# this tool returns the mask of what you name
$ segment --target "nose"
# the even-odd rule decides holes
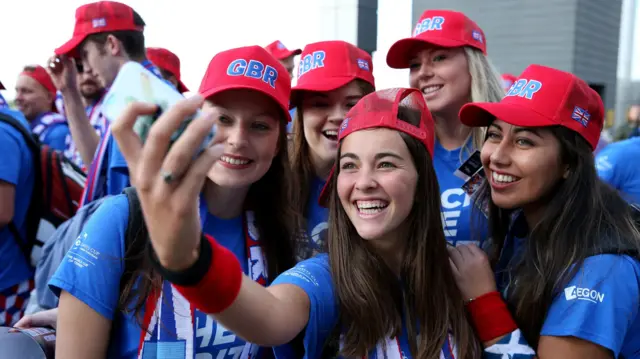
[[[422,60],[419,67],[417,72],[417,76],[422,77],[430,78],[430,77],[434,76],[434,68],[431,62],[430,61]]]
[[[509,165],[510,161],[510,148],[508,142],[503,138],[499,144],[495,145],[491,154],[489,158],[492,165],[500,167],[505,167]]]
[[[248,131],[240,124],[236,122],[233,126],[225,131],[226,135],[226,143],[230,146],[234,148],[241,148],[247,145],[248,139]],[[220,127],[217,128],[220,129]]]
[[[375,178],[375,176],[372,170],[365,167],[362,167],[358,172],[358,176],[357,176],[355,185],[355,189],[365,192],[370,191],[377,188],[378,184]]]
[[[328,117],[328,121],[334,124],[339,126],[344,119],[346,114],[349,110],[341,103],[337,103],[333,105],[331,109]]]

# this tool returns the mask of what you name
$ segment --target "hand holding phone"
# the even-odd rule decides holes
[[[120,115],[130,102],[146,102],[158,106],[158,111],[153,115],[138,117],[133,127],[134,131],[144,143],[152,125],[162,113],[184,98],[175,88],[136,62],[128,62],[122,67],[104,99],[101,110],[108,121],[112,124]],[[179,129],[172,135],[170,145],[174,143],[184,131],[188,124],[200,115],[200,110],[193,115],[185,118]],[[206,148],[215,135],[215,127],[213,127],[205,140],[200,146],[198,154]]]

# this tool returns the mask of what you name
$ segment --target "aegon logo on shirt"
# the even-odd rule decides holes
[[[227,71],[227,75],[232,76],[243,76],[261,80],[269,85],[273,88],[275,88],[275,83],[278,77],[278,73],[276,69],[269,65],[265,66],[262,62],[256,60],[252,60],[236,59],[229,64]]]
[[[604,299],[604,293],[599,293],[598,291],[587,288],[582,288],[575,286],[571,286],[564,289],[565,298],[567,301],[574,300],[584,300],[589,301],[595,303],[599,302],[602,303]]]

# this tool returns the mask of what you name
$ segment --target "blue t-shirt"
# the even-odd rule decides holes
[[[128,167],[124,158],[111,134],[106,123],[103,130],[105,133],[99,144],[87,178],[86,189],[82,201],[83,205],[101,197],[119,194],[126,188],[130,186]],[[158,77],[164,80],[158,69],[149,61],[145,59],[141,64]]]
[[[310,256],[325,251],[325,247],[328,234],[328,225],[327,223],[329,212],[328,208],[323,207],[318,204],[318,199],[326,181],[316,177],[310,182],[310,193],[308,206],[306,212],[309,239],[308,243]]]
[[[339,306],[330,270],[328,254],[320,254],[315,257],[298,263],[295,267],[286,271],[276,278],[272,285],[285,284],[295,285],[303,289],[309,298],[310,302],[309,320],[305,329],[303,342],[305,350],[305,354],[303,358],[310,359],[320,358],[326,342],[335,331],[339,318]],[[377,348],[370,351],[369,358],[381,359],[388,357],[411,358],[406,325],[403,325],[402,334],[397,338],[386,340],[387,349],[385,354],[381,345]],[[291,347],[287,344],[274,348],[275,357],[286,359],[296,357]],[[454,358],[450,350],[451,346],[446,341],[445,346],[448,350],[443,350],[441,358],[450,359]],[[392,355],[384,355],[388,353]]]
[[[617,359],[620,354],[627,358],[636,358],[640,350],[640,319],[637,312],[640,307],[640,261],[625,255],[604,254],[588,257],[576,274],[552,302],[541,330],[541,336],[571,336],[600,345],[612,351]],[[498,287],[504,296],[508,290],[507,285],[511,260],[523,254],[525,226],[524,215],[516,215],[506,240],[496,272]]]
[[[30,124],[32,132],[38,136],[40,141],[41,142],[56,150],[63,152],[67,150],[68,144],[68,139],[71,135],[66,119],[61,114],[50,112],[39,114],[34,120],[32,120]]]
[[[452,245],[474,243],[482,245],[487,236],[487,219],[474,205],[471,199],[462,188],[464,181],[454,174],[462,163],[460,158],[461,148],[449,151],[444,148],[436,140],[434,151],[433,163],[440,189],[442,222],[446,238]],[[468,155],[463,158],[463,161],[467,159]]]
[[[86,304],[98,313],[114,323],[114,333],[109,348],[109,358],[137,358],[138,347],[141,333],[137,320],[116,310],[119,294],[120,279],[123,273],[124,242],[129,212],[128,200],[123,194],[105,200],[86,224],[83,232],[68,253],[49,283],[51,289],[58,294],[63,289]],[[244,346],[244,341],[216,323],[212,318],[196,310],[193,330],[194,334],[193,342],[198,358],[219,358],[238,357]],[[203,228],[205,233],[212,235],[219,243],[233,252],[241,263],[245,274],[248,270],[242,216],[232,219],[219,219],[208,213],[205,205],[201,202],[201,218],[204,218]]]
[[[8,104],[2,95],[0,93],[0,108],[7,108],[9,107]]]
[[[606,182],[619,191],[628,202],[636,204],[640,204],[640,167],[637,160],[640,156],[640,137],[634,137],[629,139],[610,144],[599,152],[596,157],[596,168],[601,179]]]
[[[0,181],[6,182],[15,186],[15,194],[13,222],[18,229],[23,239],[26,238],[26,232],[27,228],[26,217],[33,191],[34,181],[34,166],[32,152],[20,132],[7,123],[0,121],[0,158]],[[7,226],[2,226],[0,230],[0,276],[0,291],[33,277],[33,272]],[[25,129],[29,130],[29,125],[22,113],[6,108],[0,108],[0,113],[13,117],[22,123]]]

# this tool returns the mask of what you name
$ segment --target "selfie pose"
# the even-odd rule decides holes
[[[180,188],[179,198],[190,201],[185,208],[182,200],[165,201],[161,206],[172,217],[163,219],[175,235],[190,238],[176,226],[186,219],[197,228],[196,237],[201,232],[215,237],[235,259],[239,270],[260,286],[268,284],[279,274],[294,265],[293,251],[289,241],[293,234],[287,190],[289,178],[285,127],[290,118],[288,112],[290,82],[285,69],[261,47],[253,46],[223,51],[212,58],[199,90],[199,94],[172,107],[156,120],[144,145],[156,149],[155,153],[137,153],[133,156],[141,162],[129,162],[130,170],[139,178],[139,171],[154,173],[155,156],[164,156],[173,133],[183,124],[184,119],[202,107],[202,116],[190,123],[171,148],[171,153],[184,153],[193,146],[199,147],[216,126],[216,144],[207,148],[190,168],[199,176],[182,176],[182,167],[190,165],[190,157],[170,157],[170,167],[155,179],[166,189]],[[60,295],[58,312],[56,356],[62,358],[115,358],[164,357],[168,347],[173,351],[169,358],[192,358],[197,354],[215,358],[233,355],[239,358],[254,358],[261,349],[230,332],[183,297],[150,266],[146,230],[132,231],[130,227],[134,217],[142,215],[139,208],[130,208],[131,195],[119,195],[107,199],[91,217],[80,236],[50,282],[50,287]],[[140,141],[137,133],[131,131],[139,116],[153,115],[158,108],[152,104],[138,103],[133,109],[112,124],[112,131],[121,149],[131,155],[131,136]],[[146,197],[148,184],[136,181],[141,200]],[[155,218],[145,217],[150,229],[156,228]],[[149,201],[142,201],[142,209],[148,210]],[[129,232],[137,233],[131,240]]]
[[[506,357],[563,359],[638,358],[640,339],[640,319],[638,315],[640,295],[640,235],[633,221],[631,208],[617,193],[598,178],[593,153],[603,126],[604,108],[601,98],[584,81],[569,73],[538,65],[531,65],[520,76],[500,103],[469,104],[462,108],[460,119],[469,126],[488,126],[481,157],[487,180],[478,194],[479,207],[488,211],[492,244],[489,257],[475,245],[449,248],[454,273],[479,337],[484,344],[486,358]]]
[[[340,128],[336,164],[321,196],[321,203],[329,205],[329,252],[301,262],[277,278],[270,287],[265,288],[244,275],[237,258],[215,238],[203,234],[197,223],[198,211],[193,204],[199,194],[190,187],[203,179],[199,159],[192,163],[176,162],[177,158],[191,158],[195,146],[173,147],[165,156],[166,140],[159,136],[143,145],[131,131],[131,119],[140,113],[139,106],[134,106],[121,118],[122,128],[115,134],[132,171],[132,181],[138,189],[155,254],[154,266],[191,303],[246,340],[266,346],[276,346],[275,355],[280,358],[324,358],[336,355],[347,357],[404,358],[476,358],[479,351],[449,264],[439,209],[437,180],[431,161],[434,137],[432,120],[420,91],[409,89],[389,89],[367,95],[348,112]],[[153,126],[170,131],[178,126],[177,118],[166,116]],[[180,174],[181,180],[168,184],[161,179],[165,170]],[[302,353],[287,344],[301,333],[304,337]]]

